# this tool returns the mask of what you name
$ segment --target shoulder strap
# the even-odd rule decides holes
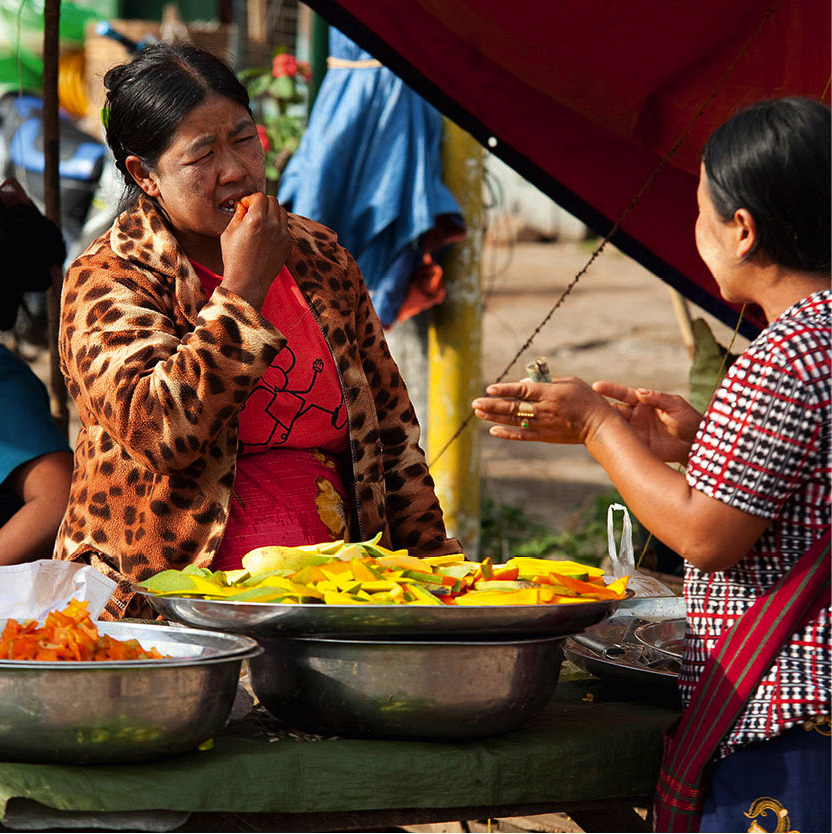
[[[736,623],[721,636],[705,665],[689,704],[678,725],[671,741],[665,748],[656,796],[655,819],[657,831],[697,831],[702,799],[702,780],[705,767],[772,665],[785,642],[830,604],[830,529],[826,528],[822,535],[768,593],[758,598]]]

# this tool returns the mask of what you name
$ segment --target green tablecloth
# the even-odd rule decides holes
[[[7,803],[14,798],[26,798],[63,811],[138,812],[152,810],[264,813],[342,812],[387,809],[526,805],[545,802],[555,809],[562,803],[648,796],[652,792],[658,772],[661,731],[677,716],[677,710],[672,703],[629,700],[592,679],[562,682],[549,706],[521,729],[500,736],[458,743],[337,739],[314,741],[287,739],[272,741],[252,733],[251,719],[233,723],[215,736],[213,749],[144,764],[76,766],[0,763],[0,809],[5,817]]]

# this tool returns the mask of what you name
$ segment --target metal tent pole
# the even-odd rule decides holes
[[[60,0],[44,0],[43,91],[44,192],[45,214],[60,229],[61,219],[59,176],[59,161],[58,80]],[[58,337],[61,283],[62,279],[61,270],[55,267],[52,272],[53,285],[48,293],[48,336],[50,356],[50,397],[52,414],[64,434],[68,435],[68,413],[66,388],[61,374],[58,350]]]

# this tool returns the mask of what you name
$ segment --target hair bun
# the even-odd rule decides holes
[[[103,77],[103,84],[105,89],[109,92],[120,86],[124,75],[129,65],[124,64],[114,66],[107,70]]]

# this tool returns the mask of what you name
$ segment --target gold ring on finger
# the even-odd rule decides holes
[[[534,418],[535,414],[534,410],[531,404],[527,402],[521,402],[516,412],[518,417],[525,418]]]

